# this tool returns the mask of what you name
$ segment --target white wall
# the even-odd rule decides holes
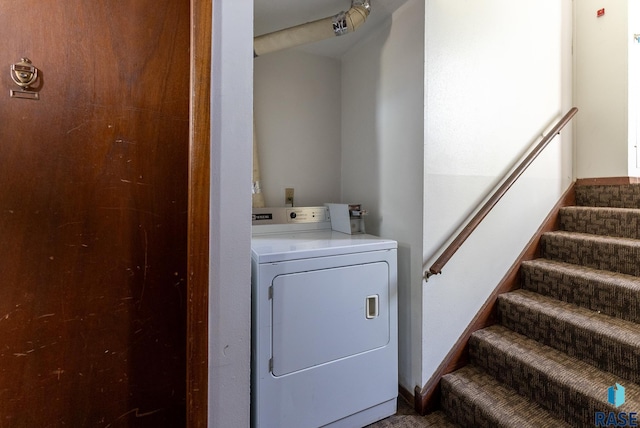
[[[628,161],[628,175],[634,177],[640,177],[640,161],[639,138],[638,134],[640,123],[640,42],[634,36],[640,34],[640,2],[629,0],[628,7],[628,28],[627,41],[629,58],[628,71],[628,115],[629,119],[628,132],[628,146],[629,150]]]
[[[366,224],[368,232],[398,241],[399,361],[400,384],[412,392],[419,375],[421,360],[421,291],[420,280],[422,276],[422,204],[424,91],[424,0],[411,0],[395,12],[391,18],[376,31],[345,54],[342,61],[342,197],[344,202],[363,204],[369,211]]]
[[[576,178],[617,177],[630,175],[629,166],[630,153],[632,149],[635,165],[635,135],[632,142],[629,141],[629,120],[628,101],[629,81],[629,50],[632,39],[629,29],[629,4],[636,0],[620,0],[604,3],[598,0],[581,0],[574,2],[575,12],[575,102],[580,111],[576,119]],[[597,18],[597,11],[605,7],[605,15]],[[635,30],[639,29],[636,23]]]
[[[209,338],[208,427],[249,427],[250,377],[250,242],[252,130],[253,29],[253,0],[213,0],[212,92],[211,99],[211,194],[210,217]]]
[[[524,1],[490,0],[479,2],[464,0],[428,0],[426,8],[426,63],[424,175],[424,259],[428,268],[446,241],[532,143],[538,142],[541,133],[571,108],[571,0]],[[429,379],[572,180],[571,149],[571,133],[566,131],[548,147],[546,151],[502,200],[438,276],[434,276],[424,285],[423,302],[422,370],[418,385],[423,386]]]
[[[284,188],[294,187],[294,205],[299,206],[322,205],[326,202],[338,202],[340,198],[341,115],[340,94],[340,60],[309,54],[294,50],[286,50],[256,58],[254,64],[254,100],[255,122],[261,173],[261,186],[267,206],[284,206]]]

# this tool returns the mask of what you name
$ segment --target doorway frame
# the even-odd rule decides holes
[[[188,232],[187,256],[188,264],[187,298],[186,403],[187,427],[206,427],[208,416],[207,396],[208,386],[208,359],[209,237],[210,139],[211,49],[212,43],[212,0],[190,0],[190,90],[188,208]]]

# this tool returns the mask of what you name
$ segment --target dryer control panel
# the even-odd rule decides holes
[[[322,223],[330,221],[329,209],[325,206],[318,206],[316,207],[277,207],[253,208],[252,215],[252,225],[296,224],[303,223]]]

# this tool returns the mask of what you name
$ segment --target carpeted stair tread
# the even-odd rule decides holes
[[[518,290],[513,292],[503,294],[498,297],[498,317],[501,324],[510,329],[597,367],[615,374],[631,382],[640,383],[640,325],[583,308],[526,290]]]
[[[630,208],[640,208],[640,184],[624,184],[622,185],[595,185],[575,186],[576,204],[582,206],[600,206]]]
[[[541,237],[542,254],[546,258],[603,270],[608,270],[636,276],[640,276],[640,240],[625,238],[620,238],[562,231],[546,232]]]
[[[495,325],[473,333],[469,342],[470,360],[472,364],[481,367],[498,380],[505,383],[521,394],[535,401],[557,417],[578,426],[593,424],[595,411],[613,411],[636,412],[640,407],[640,386],[625,380],[611,373],[600,370],[578,359],[528,338],[499,325]],[[607,390],[617,382],[626,388],[626,403],[616,409],[607,402]]]
[[[442,405],[448,412],[449,416],[462,426],[467,427],[564,427],[572,426],[557,419],[544,409],[535,403],[520,395],[479,368],[469,365],[453,373],[443,377],[442,381],[443,399],[447,401]]]
[[[587,233],[591,234],[640,239],[640,209],[633,208],[588,207],[582,206],[572,206],[560,208],[560,228],[565,231]]]
[[[640,323],[640,277],[585,267],[547,259],[537,259],[523,262],[521,266],[521,276],[523,288],[589,309],[630,321]]]

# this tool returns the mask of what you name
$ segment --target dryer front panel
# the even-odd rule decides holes
[[[272,374],[278,377],[386,346],[390,340],[389,301],[389,265],[385,262],[371,263],[279,275],[272,280]]]

